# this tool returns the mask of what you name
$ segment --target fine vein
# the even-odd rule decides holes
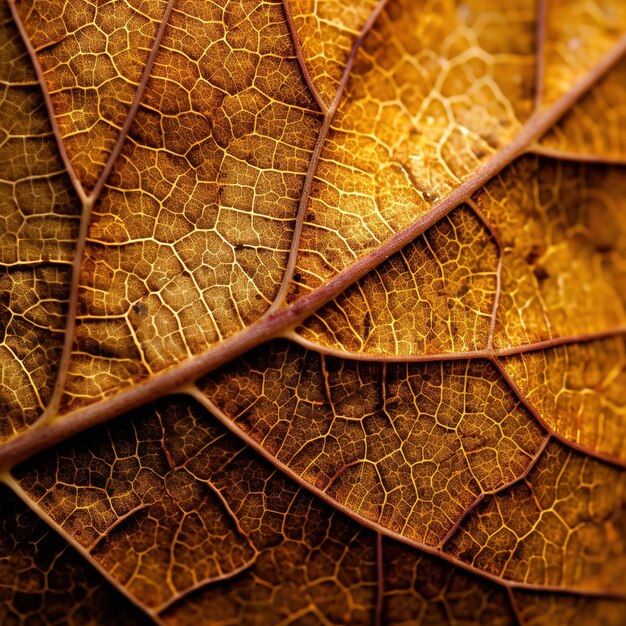
[[[41,418],[34,426],[11,439],[0,450],[0,468],[10,468],[37,452],[50,447],[75,434],[143,404],[169,394],[257,346],[289,331],[360,278],[412,241],[462,203],[526,150],[527,146],[538,139],[626,53],[626,35],[607,55],[564,96],[548,108],[537,110],[511,142],[447,197],[433,206],[432,210],[386,241],[377,249],[361,258],[316,290],[278,311],[271,311],[246,329],[232,336],[209,350],[168,369],[113,396],[67,414],[61,419],[43,426]]]

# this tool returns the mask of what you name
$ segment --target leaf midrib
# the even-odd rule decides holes
[[[549,107],[539,109],[532,114],[516,137],[469,178],[417,220],[387,240],[383,244],[342,271],[316,290],[287,306],[273,305],[259,320],[206,351],[171,367],[112,396],[61,416],[50,414],[5,443],[0,449],[0,470],[7,471],[35,454],[95,425],[103,423],[134,408],[176,392],[184,393],[195,380],[240,356],[246,352],[272,339],[288,336],[296,326],[373,269],[404,247],[464,202],[514,160],[526,152],[532,152],[532,145],[544,134],[603,76],[626,54],[626,35],[602,58],[598,64],[575,84],[570,91]]]
[[[359,279],[409,243],[461,204],[520,155],[540,151],[533,144],[600,78],[626,53],[626,37],[614,49],[567,94],[550,108],[536,111],[526,123],[517,137],[446,198],[410,226],[390,238],[377,249],[338,274],[317,290],[288,306],[282,304],[294,270],[300,234],[308,200],[308,186],[304,189],[299,205],[291,250],[278,297],[264,316],[247,328],[207,351],[172,367],[111,397],[64,415],[58,422],[51,422],[55,411],[50,411],[47,417],[0,448],[0,480],[7,482],[20,498],[96,568],[106,580],[158,624],[162,623],[157,614],[142,604],[90,556],[88,552],[33,502],[8,473],[9,468],[40,451],[64,440],[75,434],[148,402],[175,392],[191,394],[223,422],[233,432],[299,484],[363,526],[378,531],[377,550],[382,551],[382,534],[410,545],[505,587],[510,594],[516,588],[605,597],[613,597],[607,593],[519,583],[486,573],[435,548],[411,541],[356,514],[324,494],[316,491],[266,453],[216,407],[192,384],[196,379],[265,342],[278,337],[293,339],[293,332],[296,326]],[[134,116],[130,112],[116,145],[117,153],[107,163],[97,184],[99,194],[118,153]],[[324,109],[325,123],[317,141],[318,158],[345,82],[331,107]],[[575,337],[540,343],[530,349],[539,349],[551,344],[591,339]],[[315,156],[307,173],[307,179],[312,180],[316,169]],[[499,356],[492,350],[486,350],[480,357]],[[88,222],[88,211],[83,211],[81,222]],[[83,207],[93,201],[83,194]],[[380,12],[387,0],[382,0],[375,12]],[[165,18],[159,30],[161,37],[167,22]],[[315,90],[311,89],[319,104],[323,104]],[[158,34],[151,55],[158,49]],[[352,354],[342,353],[342,358],[355,358]],[[286,15],[289,9],[287,0],[283,0]],[[465,358],[470,355],[458,354],[453,358]],[[348,66],[344,75],[346,82],[350,70]],[[623,328],[610,333],[624,333]],[[136,96],[133,102],[139,103],[140,97]],[[293,43],[298,50],[297,37]]]

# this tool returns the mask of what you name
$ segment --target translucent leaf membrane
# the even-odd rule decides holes
[[[116,142],[129,110],[135,92],[140,81],[166,5],[166,1],[146,2],[139,0],[120,2],[79,0],[71,3],[39,2],[35,0],[19,0],[16,5],[31,43],[35,50],[52,103],[57,124],[71,163],[84,187],[89,190],[94,186]]]
[[[63,452],[42,458],[35,471],[27,468],[16,473],[28,493],[67,532],[73,537],[147,606],[160,607],[206,579],[226,577],[247,566],[256,559],[256,551],[218,489],[212,483],[202,484],[188,468],[174,437],[185,434],[181,426],[204,432],[190,420],[189,409],[168,408],[162,415],[153,413],[135,424],[131,421],[117,423],[113,432],[103,429],[75,443]],[[203,447],[194,441],[195,449],[200,450],[212,441],[208,438]]]
[[[2,10],[0,74],[0,364],[0,478],[14,493],[0,493],[0,621],[10,624],[139,624],[209,626],[309,624],[579,626],[622,624],[626,599],[624,427],[625,232],[622,111],[626,13],[618,0],[501,3],[494,0],[359,3],[270,1],[66,3],[18,0]]]
[[[279,3],[224,2],[222,7],[211,3],[185,3],[174,7],[137,114],[123,148],[92,215],[82,269],[76,344],[68,377],[65,410],[111,395],[121,388],[193,356],[249,325],[264,313],[275,296],[283,275],[301,190],[319,127],[317,106],[302,79],[292,40]]]
[[[626,293],[626,267],[623,261],[626,250],[626,221],[624,209],[624,176],[621,167],[571,163],[556,160],[529,157],[521,159],[486,186],[476,199],[476,203],[499,235],[504,248],[502,272],[502,293],[496,317],[494,344],[498,349],[559,338],[575,337],[613,330],[626,324],[624,297]]]
[[[622,167],[579,163],[525,156],[500,174],[473,197],[472,207],[464,206],[447,215],[406,248],[355,283],[296,330],[304,340],[325,347],[358,355],[419,357],[435,354],[452,355],[490,348],[491,339],[496,349],[507,349],[547,340],[592,335],[625,327],[626,274],[623,259],[626,254],[626,209]],[[496,304],[495,323],[492,329],[492,316]]]
[[[3,51],[0,62],[0,163],[0,284],[0,359],[3,367],[0,382],[0,404],[3,408],[0,423],[0,440],[6,439],[35,422],[51,395],[63,341],[70,276],[79,207],[73,196],[71,185],[57,152],[56,145],[34,72],[5,3],[0,8],[0,47]]]
[[[593,161],[626,161],[626,112],[624,103],[626,94],[626,62],[622,61],[567,113],[562,120],[551,129],[540,141],[538,151],[574,159]]]
[[[603,0],[599,2],[584,0],[560,0],[556,2],[543,2],[544,7],[542,63],[540,101],[543,106],[549,104],[567,92],[571,84],[582,77],[592,67],[623,37],[626,27],[626,6],[619,0]]]
[[[314,86],[327,106],[331,105],[335,99],[352,49],[360,33],[377,6],[376,0],[321,0],[296,0],[290,3],[292,17],[308,71]]]
[[[306,321],[297,331],[303,339],[322,346],[353,353],[381,356],[413,356],[456,353],[484,349],[488,345],[492,311],[495,303],[497,287],[498,248],[492,236],[469,207],[461,207],[443,219],[413,243],[371,272]]]
[[[502,360],[503,367],[521,391],[536,408],[547,424],[554,430],[573,442],[621,460],[626,460],[624,432],[626,416],[624,394],[626,389],[625,372],[626,367],[624,338],[619,336],[600,341],[570,345],[508,357]]]
[[[408,0],[389,3],[358,50],[347,89],[334,117],[320,157],[308,203],[291,294],[291,299],[314,288],[426,213],[433,204],[447,196],[516,135],[532,110],[535,38],[535,2],[523,0],[496,6],[494,2],[429,2],[422,4]]]
[[[429,626],[451,626],[456,623],[479,624],[489,624],[495,626],[514,626],[516,622],[506,590],[426,555],[420,554],[396,542],[385,539],[382,544],[384,584],[384,598],[381,614],[381,623],[402,624],[425,624]]]
[[[570,624],[577,626],[592,624],[620,624],[623,617],[624,603],[616,600],[523,590],[516,590],[507,595],[506,590],[490,584],[459,569],[427,556],[415,552],[396,542],[384,540],[383,545],[384,600],[382,604],[381,623],[403,625],[452,626],[456,624],[506,626],[513,626],[521,623],[536,626],[554,624]]]
[[[271,353],[264,348],[199,384],[223,413],[223,419],[236,425],[259,447],[283,466],[347,510],[409,540],[437,548],[458,535],[451,549],[457,556],[502,577],[548,585],[610,585],[599,573],[610,575],[613,586],[620,590],[625,581],[617,563],[625,557],[619,528],[623,528],[623,475],[619,470],[553,443],[545,451],[546,435],[494,367],[486,361],[398,364],[371,364],[337,360],[278,343]],[[513,574],[505,565],[519,547],[521,562]],[[554,542],[554,554],[545,557],[544,543]],[[593,553],[586,572],[586,553]],[[602,564],[611,561],[612,567],[606,571]],[[465,517],[479,502],[475,513]]]

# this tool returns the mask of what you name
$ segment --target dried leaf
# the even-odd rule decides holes
[[[625,130],[626,8],[621,0],[430,0],[110,1],[10,0],[0,10],[0,207],[0,364],[0,526],[0,622],[8,624],[150,624],[178,626],[390,624],[523,626],[621,624],[626,606],[626,243]]]

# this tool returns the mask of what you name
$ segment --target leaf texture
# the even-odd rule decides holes
[[[70,287],[72,262],[80,212],[80,203],[73,193],[71,183],[57,152],[54,137],[33,69],[7,7],[3,2],[0,34],[3,53],[0,66],[2,90],[0,109],[2,127],[0,200],[2,220],[0,255],[2,267],[0,313],[2,332],[2,379],[0,391],[3,413],[0,425],[0,439],[4,440],[36,421],[50,399],[61,354]]]
[[[626,11],[621,0],[363,0],[228,0],[191,2],[186,0],[7,0],[0,13],[0,329],[0,526],[0,621],[4,624],[281,625],[619,626],[626,611],[626,390],[624,336],[626,325],[625,83]]]
[[[2,575],[0,587],[0,618],[3,624],[26,624],[33,623],[49,625],[66,624],[73,626],[93,625],[98,626],[111,619],[134,626],[138,626],[144,622],[141,612],[94,572],[74,550],[52,531],[12,493],[3,485],[1,503],[3,520],[0,538],[0,571]]]

